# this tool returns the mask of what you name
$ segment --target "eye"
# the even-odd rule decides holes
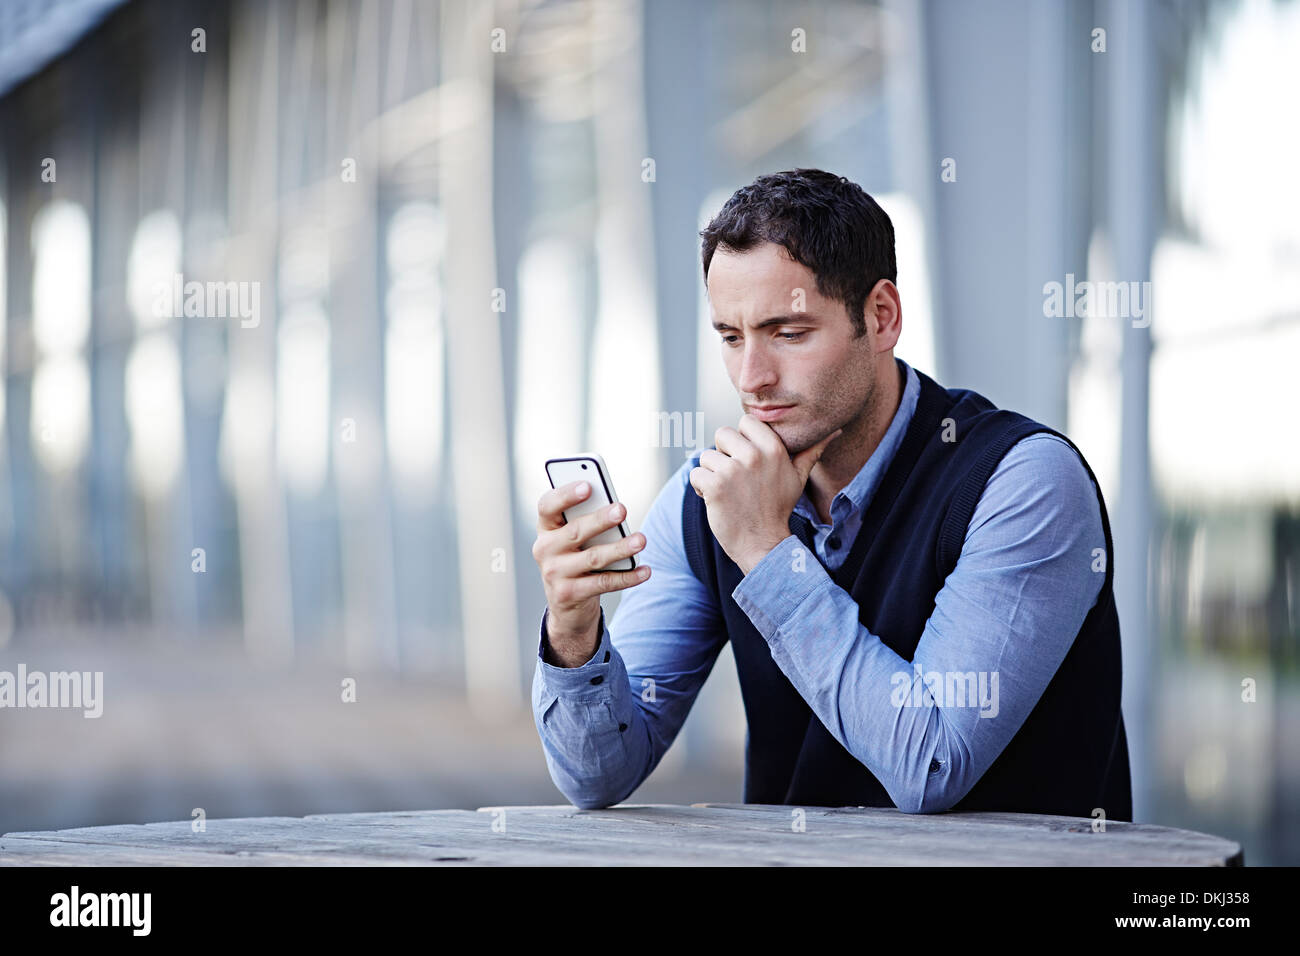
[[[806,336],[807,332],[800,332],[796,333],[779,333],[779,336],[786,341],[791,343],[799,341]],[[721,342],[728,345],[733,345],[733,341],[739,337],[735,335],[726,335],[721,337]]]

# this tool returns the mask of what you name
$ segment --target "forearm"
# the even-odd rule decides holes
[[[539,658],[533,680],[532,699],[535,721],[552,779],[558,788],[576,806],[586,809],[610,806],[626,798],[643,782],[653,765],[649,727],[630,686],[622,658],[612,646],[602,613],[598,623],[600,632],[593,649],[577,666],[551,663]]]
[[[975,783],[968,778],[973,765],[952,716],[929,700],[927,706],[911,706],[914,700],[926,700],[924,693],[913,695],[914,664],[900,657],[860,623],[858,605],[848,593],[835,584],[816,561],[808,561],[805,573],[784,575],[799,540],[792,536],[774,549],[735,590],[734,597],[769,644],[774,661],[835,739],[876,776],[897,806],[907,812],[926,812],[949,807]]]

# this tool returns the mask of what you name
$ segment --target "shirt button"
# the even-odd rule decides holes
[[[590,684],[597,685],[603,682],[603,676],[597,676],[590,679]]]
[[[941,766],[938,760],[932,758],[929,768],[929,772],[932,773],[936,772],[940,770]]]
[[[839,537],[835,535],[831,535],[827,541],[828,546],[833,550],[838,549],[840,545],[840,541]]]
[[[626,731],[628,725],[625,723],[620,723],[619,727],[619,731],[622,732]]]

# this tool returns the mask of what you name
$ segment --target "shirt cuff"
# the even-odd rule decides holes
[[[600,637],[598,646],[592,657],[584,664],[574,669],[548,664],[544,658],[546,643],[546,623],[549,612],[549,607],[544,611],[539,634],[538,664],[545,686],[552,694],[570,699],[594,699],[609,693],[605,683],[613,658],[611,641],[602,606],[599,623]],[[590,693],[580,694],[583,690]]]
[[[807,598],[833,582],[817,558],[797,536],[791,534],[773,549],[746,575],[732,592],[732,597],[764,637],[770,641]]]

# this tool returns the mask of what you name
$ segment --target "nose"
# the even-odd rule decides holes
[[[764,347],[752,338],[745,343],[740,373],[737,383],[737,389],[743,395],[749,395],[756,398],[770,392],[771,388],[778,381],[775,363]]]

